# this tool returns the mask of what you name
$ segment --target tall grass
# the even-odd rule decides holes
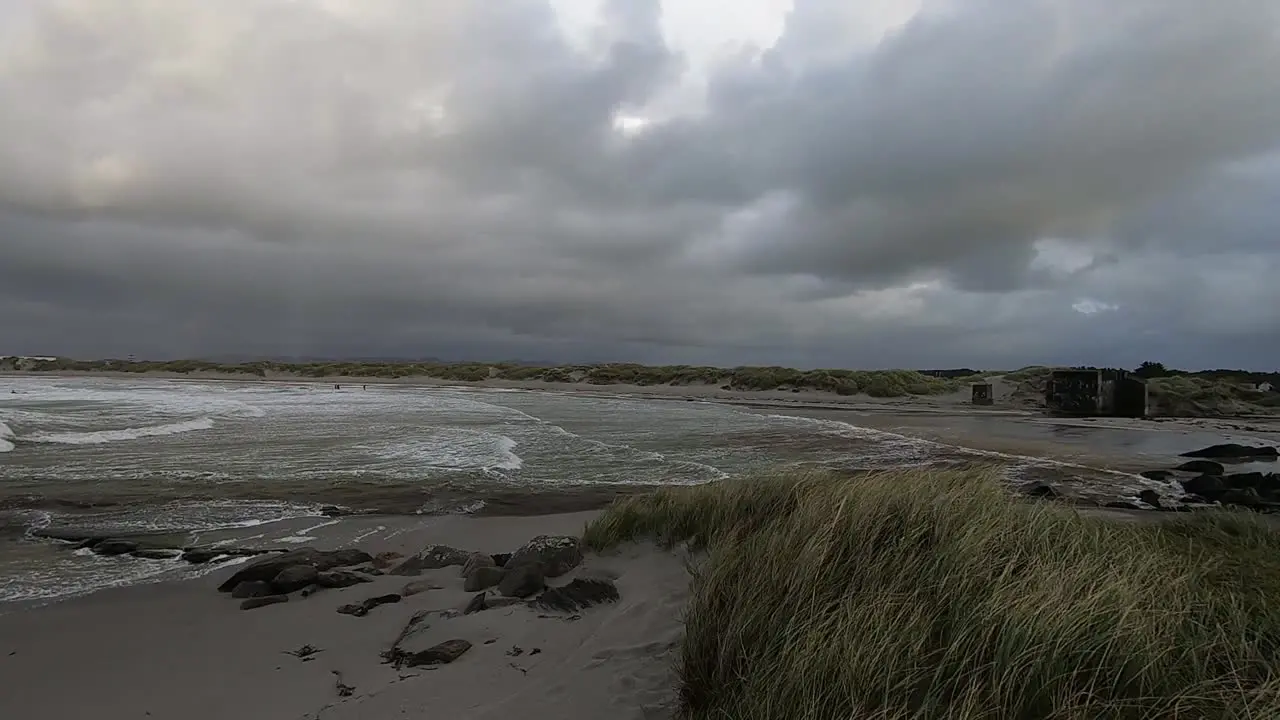
[[[1280,718],[1280,536],[1253,516],[1215,514],[1139,524],[1087,518],[1066,507],[1015,500],[990,471],[965,472],[892,472],[854,480],[815,475],[765,477],[661,491],[619,500],[586,528],[583,542],[597,550],[646,536],[706,549],[705,561],[695,571],[680,665],[682,706],[686,718],[739,720],[833,718],[1006,720],[1124,718]]]

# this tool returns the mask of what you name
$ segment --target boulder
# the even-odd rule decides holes
[[[542,535],[536,537],[511,555],[504,565],[508,570],[534,563],[539,565],[545,577],[557,577],[571,571],[583,561],[583,555],[579,539],[571,536],[554,536]]]
[[[1209,475],[1222,475],[1225,471],[1224,466],[1217,462],[1209,460],[1192,460],[1177,466],[1176,470],[1184,472],[1191,472]]]
[[[498,590],[503,596],[524,598],[532,595],[545,588],[545,579],[543,571],[540,565],[531,563],[506,570],[498,585]]]
[[[1181,454],[1182,457],[1201,458],[1230,459],[1268,458],[1275,458],[1280,457],[1280,451],[1276,447],[1266,446],[1249,446],[1233,443],[1225,443],[1211,446],[1206,448]]]
[[[1254,489],[1250,488],[1230,488],[1218,496],[1218,501],[1225,505],[1231,505],[1254,509],[1261,509],[1266,508],[1269,504],[1262,499]]]
[[[181,556],[181,559],[193,564],[201,564],[206,563],[221,555],[226,553],[222,550],[211,548],[195,548],[184,551]]]
[[[92,547],[92,551],[96,554],[107,556],[114,556],[126,554],[134,552],[139,549],[136,542],[122,540],[106,539],[95,543]]]
[[[1228,489],[1251,489],[1264,496],[1276,495],[1280,490],[1280,475],[1272,473],[1251,472],[1245,473],[1230,474],[1223,477],[1223,481]]]
[[[444,589],[442,585],[435,584],[425,580],[417,580],[405,584],[400,593],[403,597],[408,597],[432,590],[437,590]]]
[[[497,567],[505,567],[507,562],[511,559],[513,553],[496,553],[491,555],[492,560]]]
[[[465,578],[472,574],[476,570],[483,567],[497,567],[492,555],[480,553],[472,553],[462,567],[460,576]]]
[[[288,602],[288,595],[269,595],[267,596],[250,598],[243,601],[240,606],[242,610],[250,610],[271,605]]]
[[[372,564],[373,567],[381,570],[385,570],[397,564],[400,559],[403,558],[403,554],[395,551],[387,551],[379,553],[373,557]]]
[[[336,569],[317,573],[315,584],[323,588],[328,588],[332,589],[350,587],[358,584],[372,582],[372,578],[361,573],[350,570]]]
[[[616,602],[620,597],[618,589],[612,581],[601,579],[584,579],[578,578],[561,587],[548,588],[530,603],[533,607],[553,611],[573,612],[606,602]]]
[[[389,574],[408,576],[421,574],[423,571],[464,565],[470,556],[468,552],[444,545],[431,545],[416,553],[389,570]]]
[[[473,646],[469,641],[462,639],[453,639],[441,643],[420,652],[414,653],[406,658],[405,664],[411,667],[453,663]]]
[[[220,592],[229,592],[241,582],[252,580],[273,580],[281,571],[294,566],[303,565],[312,566],[317,572],[369,562],[372,558],[367,553],[354,549],[348,549],[324,552],[311,548],[302,548],[268,556],[249,563],[241,568],[218,587]]]
[[[1162,508],[1160,495],[1156,491],[1149,489],[1143,489],[1138,495],[1139,500],[1157,509]]]
[[[369,598],[359,603],[343,605],[336,610],[340,613],[352,615],[358,617],[362,617],[368,614],[368,612],[379,605],[396,603],[401,602],[402,596],[398,594],[388,594]]]
[[[301,564],[283,568],[271,581],[271,585],[278,593],[285,594],[302,589],[316,582],[318,577],[318,572],[314,566]]]
[[[178,550],[154,548],[140,548],[129,553],[134,557],[142,559],[161,560],[165,560],[177,558],[180,554]]]
[[[477,567],[464,578],[464,592],[475,592],[484,590],[500,583],[507,571],[494,566]]]
[[[465,615],[483,611],[488,609],[486,598],[487,593],[481,592],[473,597],[464,608],[463,613]]]
[[[1227,489],[1223,476],[1215,475],[1201,475],[1180,482],[1185,492],[1197,495],[1212,500]]]
[[[233,598],[239,599],[256,598],[270,596],[276,594],[270,583],[265,581],[246,581],[239,584],[233,589],[231,594]]]
[[[1164,481],[1172,478],[1174,474],[1173,471],[1167,470],[1149,470],[1138,473],[1141,477],[1151,480],[1158,481]]]

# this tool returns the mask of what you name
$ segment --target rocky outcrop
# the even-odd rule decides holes
[[[265,557],[245,565],[220,585],[218,589],[222,592],[230,592],[241,582],[256,580],[273,581],[282,571],[295,566],[309,566],[317,572],[366,563],[373,559],[369,554],[357,549],[346,549],[331,551],[320,551],[313,548],[303,548]]]
[[[128,554],[136,551],[140,548],[137,543],[132,541],[109,539],[98,541],[92,545],[92,551],[96,554],[107,556],[114,556]]]
[[[534,595],[545,587],[545,577],[541,566],[535,563],[531,563],[511,568],[505,571],[498,585],[499,592],[504,596],[524,598]]]
[[[601,578],[582,579],[578,578],[561,587],[548,588],[530,603],[532,607],[553,611],[572,612],[608,602],[616,602],[620,597],[618,589],[612,581]]]
[[[336,569],[317,573],[314,583],[323,588],[335,589],[349,587],[359,584],[372,582],[372,578],[361,573],[350,570]]]
[[[557,536],[539,535],[513,553],[503,566],[509,570],[532,564],[538,565],[545,577],[554,578],[569,572],[582,562],[583,555],[579,539],[571,536]]]
[[[472,648],[472,644],[464,639],[453,639],[438,644],[427,649],[407,656],[402,663],[411,667],[426,666],[451,663],[455,661]]]
[[[1175,470],[1183,472],[1191,472],[1208,475],[1222,475],[1226,472],[1224,466],[1220,463],[1209,460],[1191,460],[1175,468]]]
[[[369,611],[381,605],[401,602],[402,596],[398,594],[387,594],[370,598],[358,603],[343,605],[338,608],[336,612],[361,617],[367,615]]]
[[[1173,477],[1175,473],[1169,470],[1149,470],[1138,473],[1141,477],[1151,480],[1158,481],[1165,481]]]
[[[247,599],[242,602],[240,606],[242,610],[250,610],[271,605],[288,602],[288,595],[267,595],[269,596],[258,597]]]
[[[381,552],[374,556],[371,564],[375,569],[385,570],[397,564],[404,557],[402,553],[390,551]]]
[[[1264,511],[1280,510],[1280,474],[1272,473],[1249,472],[1224,475],[1201,475],[1181,482],[1184,491],[1209,501]]]
[[[1138,498],[1146,504],[1158,509],[1162,507],[1160,495],[1156,491],[1149,489],[1144,489],[1138,494]]]
[[[232,598],[239,599],[256,598],[269,596],[276,593],[270,582],[262,581],[246,581],[238,584],[232,591]]]
[[[404,560],[389,571],[390,574],[406,576],[418,575],[424,571],[465,565],[470,556],[468,552],[444,545],[431,545]]]
[[[131,556],[142,559],[159,560],[165,560],[177,558],[182,552],[172,549],[146,548],[140,548],[129,553]]]
[[[314,566],[298,564],[290,566],[280,571],[271,581],[271,585],[278,593],[286,594],[300,590],[316,582],[319,573]]]
[[[1249,446],[1233,443],[1226,443],[1211,446],[1206,448],[1181,454],[1182,457],[1198,458],[1229,459],[1274,458],[1280,457],[1280,451],[1276,447],[1266,446]]]

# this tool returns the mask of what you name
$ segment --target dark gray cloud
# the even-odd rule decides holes
[[[0,0],[0,352],[100,355],[287,354],[382,355],[865,366],[1005,366],[1036,362],[1135,363],[1151,357],[1182,365],[1276,367],[1280,341],[1280,7],[1265,0],[1222,0],[1210,10],[1194,0],[1062,0],[933,2],[797,0],[775,44],[702,58],[676,42],[658,0],[601,0],[593,23],[566,34],[563,2],[288,1]]]

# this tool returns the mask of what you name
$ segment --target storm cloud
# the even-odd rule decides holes
[[[81,356],[310,355],[915,367],[1007,367],[1033,363],[1277,367],[1280,337],[1280,5],[1266,0],[999,0],[779,1],[537,0],[0,0],[0,352]]]

